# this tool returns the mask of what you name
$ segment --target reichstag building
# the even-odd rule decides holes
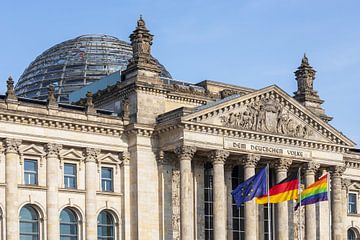
[[[107,35],[85,35],[66,41],[48,49],[33,61],[15,84],[11,76],[7,81],[7,93],[0,96],[0,239],[13,240],[106,240],[194,240],[275,240],[316,239],[349,240],[360,239],[360,208],[358,208],[360,187],[360,151],[353,142],[330,124],[331,118],[322,107],[323,101],[314,86],[316,72],[305,55],[295,72],[294,81],[298,84],[293,95],[274,85],[259,90],[206,80],[194,84],[175,80],[162,64],[150,54],[153,37],[141,17],[131,35],[129,43]],[[294,212],[296,202],[292,201],[268,205],[257,205],[254,199],[237,208],[231,196],[232,189],[269,163],[271,184],[276,184],[286,178],[288,174],[302,169],[301,188],[307,187],[324,174],[330,174],[330,200],[306,206]]]

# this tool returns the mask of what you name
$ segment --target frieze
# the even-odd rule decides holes
[[[290,136],[292,137],[307,138],[313,134],[313,132],[307,125],[301,124],[293,118],[287,109],[272,95],[267,98],[249,103],[243,110],[235,111],[220,116],[221,122],[224,126],[232,128],[264,132]]]
[[[250,143],[243,141],[237,141],[239,140],[225,138],[224,141],[224,148],[227,149],[244,152],[251,152],[262,155],[272,155],[288,157],[304,159],[308,159],[311,158],[311,152],[302,150],[296,149],[280,146],[277,144],[272,145],[268,144],[260,143]]]

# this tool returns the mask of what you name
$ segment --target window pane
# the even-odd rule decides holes
[[[37,213],[34,208],[30,206],[26,206],[21,209],[20,214],[20,224],[19,222],[20,228],[20,240],[25,240],[29,239],[34,240],[38,240],[39,238],[39,218]]]
[[[76,173],[76,165],[74,164],[64,164],[64,173],[70,175],[75,175]]]
[[[101,170],[101,179],[102,191],[113,191],[113,180],[112,168],[108,168],[104,167]]]

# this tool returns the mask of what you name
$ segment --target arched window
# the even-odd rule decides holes
[[[78,229],[79,221],[77,216],[75,212],[69,208],[66,208],[61,212],[60,217],[60,240],[78,240]]]
[[[40,238],[40,224],[39,215],[35,209],[31,206],[30,205],[26,205],[21,209],[20,214],[20,240],[39,240]]]
[[[115,223],[113,215],[108,211],[107,210],[103,210],[99,215],[98,217],[97,224],[98,224],[97,228],[98,236],[98,240],[103,240],[101,239],[108,240],[115,240]]]
[[[348,228],[347,235],[347,239],[350,240],[356,240],[357,238],[356,239],[356,234],[355,229],[354,231],[351,227],[349,230]]]

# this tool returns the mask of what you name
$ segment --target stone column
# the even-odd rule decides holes
[[[343,216],[342,209],[342,175],[346,169],[345,166],[336,166],[331,169],[331,207],[332,227],[331,225],[332,233],[332,240],[342,240],[346,238],[345,235],[345,231],[342,216]]]
[[[62,146],[57,144],[51,143],[46,144],[47,156],[47,196],[47,239],[55,239],[53,240],[59,239],[59,222],[58,201],[58,186],[59,160],[59,154]]]
[[[92,148],[86,148],[85,156],[85,190],[86,188],[85,201],[86,233],[85,239],[90,240],[97,240],[97,218],[96,214],[97,210],[96,199],[97,183],[96,185],[97,167],[96,163],[100,150]]]
[[[194,226],[193,195],[193,183],[191,163],[193,157],[196,151],[196,147],[188,146],[181,146],[176,148],[175,152],[178,156],[180,163],[180,208],[180,221],[181,229],[180,236],[182,240],[190,240],[194,239]]]
[[[255,202],[255,199],[252,200],[245,203],[245,239],[248,240],[256,240],[257,238],[257,214],[256,210],[257,206]],[[246,180],[255,175],[255,169],[257,164],[260,159],[260,156],[252,154],[249,155],[247,155],[243,160],[242,158],[242,163],[244,167],[244,180]]]
[[[316,205],[314,204],[310,204],[305,206],[305,239],[311,239],[317,236],[316,233]],[[315,161],[310,161],[312,162],[307,163],[305,173],[305,183],[306,187],[314,183],[315,179],[315,174],[318,169],[320,166],[319,164],[314,162]]]
[[[278,240],[288,240],[289,235],[288,224],[288,204],[287,202],[283,202],[275,205],[275,212],[276,210],[275,219],[275,238]],[[276,182],[278,183],[285,179],[287,176],[287,172],[292,162],[292,159],[283,158],[278,160],[279,161],[275,163],[276,177]]]
[[[226,240],[226,218],[225,185],[224,168],[224,164],[226,160],[230,153],[222,150],[217,150],[210,153],[209,157],[213,165],[213,208],[214,230],[214,239],[219,240]]]
[[[13,139],[5,139],[5,177],[6,187],[5,191],[6,195],[5,197],[6,207],[6,240],[17,240],[19,237],[19,229],[18,218],[19,214],[18,193],[18,183],[17,179],[19,166],[19,147],[21,144],[21,140]]]

